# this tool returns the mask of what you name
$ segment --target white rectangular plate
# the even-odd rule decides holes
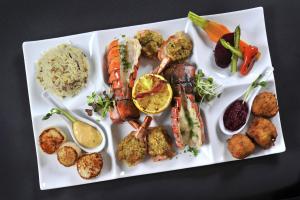
[[[263,9],[259,8],[252,9],[228,13],[205,16],[208,18],[226,24],[232,31],[237,25],[241,25],[242,38],[257,46],[261,52],[261,56],[248,76],[230,75],[229,70],[217,68],[213,59],[213,52],[214,44],[208,40],[205,34],[197,28],[186,18],[121,28],[97,31],[75,35],[38,41],[24,42],[23,47],[30,104],[38,164],[40,186],[42,190],[83,184],[126,177],[160,172],[206,165],[235,160],[227,150],[227,137],[218,130],[217,120],[221,110],[236,97],[240,95],[261,71],[266,66],[271,66],[271,63],[265,27]],[[82,90],[76,97],[63,99],[63,103],[71,110],[81,115],[85,115],[83,108],[87,108],[86,97],[93,91],[103,91],[106,87],[103,78],[102,64],[106,47],[114,38],[124,34],[131,37],[139,30],[150,29],[159,31],[165,38],[178,31],[186,31],[191,37],[194,44],[193,54],[188,62],[194,63],[208,75],[213,77],[218,82],[224,85],[225,89],[221,97],[208,104],[201,104],[201,111],[205,120],[207,141],[200,149],[199,155],[195,157],[190,153],[185,153],[181,151],[171,160],[154,162],[148,158],[138,166],[129,168],[116,160],[115,154],[117,145],[121,139],[133,129],[127,124],[113,125],[108,118],[100,122],[105,129],[108,140],[108,144],[102,153],[104,160],[104,166],[100,176],[90,180],[84,180],[79,177],[75,166],[67,168],[59,164],[55,155],[47,155],[40,150],[38,140],[40,132],[48,126],[58,126],[67,131],[63,120],[60,120],[59,116],[54,116],[49,120],[45,121],[41,120],[42,116],[52,108],[41,97],[42,89],[35,80],[35,62],[40,58],[41,54],[50,48],[62,43],[71,43],[84,51],[90,60],[91,66],[87,87]],[[285,145],[283,137],[279,113],[272,120],[278,130],[278,136],[274,146],[266,151],[259,148],[249,158],[278,153],[285,151]],[[164,114],[155,116],[152,125],[163,124],[168,128],[170,135],[170,113],[168,109]],[[151,70],[151,66],[149,62],[142,60],[139,75]],[[274,77],[272,75],[266,90],[276,93]]]

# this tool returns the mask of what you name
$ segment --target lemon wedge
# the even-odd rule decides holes
[[[172,99],[172,95],[173,95],[172,89],[170,85],[165,78],[159,75],[155,74],[146,74],[142,76],[135,82],[135,83],[133,87],[132,94],[133,101],[136,107],[141,111],[147,114],[156,114],[160,113],[166,109],[169,105]]]

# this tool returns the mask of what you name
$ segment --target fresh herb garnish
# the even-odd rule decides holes
[[[120,52],[121,62],[124,67],[123,70],[124,68],[124,72],[129,72],[127,71],[131,68],[131,64],[132,63],[128,62],[127,57],[127,51],[126,42],[123,44],[124,43],[120,44],[120,48],[119,50]]]
[[[50,112],[48,113],[44,116],[43,116],[42,120],[46,120],[50,118],[52,115],[52,113]]]
[[[266,81],[260,81],[263,75],[261,73],[251,84],[247,89],[245,93],[244,92],[243,102],[247,101],[248,98],[253,89],[254,89],[259,86],[264,87],[268,84],[267,83]]]
[[[221,89],[220,85],[216,84],[213,79],[212,77],[205,77],[205,75],[202,70],[199,70],[196,75],[195,78],[195,89],[196,91],[202,99],[201,101],[205,100],[208,101],[209,101],[216,97],[220,95],[221,91]]]
[[[199,154],[199,150],[197,148],[191,147],[189,146],[187,151],[191,152],[191,154],[192,152],[195,157]]]
[[[50,118],[53,114],[60,114],[64,116],[69,120],[72,122],[75,122],[76,120],[76,118],[75,118],[68,112],[62,109],[58,108],[52,108],[42,119],[42,120],[46,120]]]
[[[111,96],[109,96],[105,91],[101,94],[96,94],[96,92],[91,92],[93,93],[89,96],[87,96],[87,101],[88,105],[92,107],[94,112],[100,112],[101,116],[104,118],[107,114],[111,107],[113,107],[113,101]]]

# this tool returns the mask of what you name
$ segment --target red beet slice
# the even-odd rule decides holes
[[[232,54],[228,49],[224,48],[222,44],[220,43],[220,39],[217,43],[214,51],[215,61],[218,67],[224,68],[228,67],[231,61],[231,58]],[[228,42],[233,46],[234,44],[234,33],[228,33],[224,35],[221,38]]]

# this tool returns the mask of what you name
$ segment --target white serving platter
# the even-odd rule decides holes
[[[217,125],[218,118],[222,109],[236,97],[240,95],[262,70],[267,66],[272,66],[265,27],[263,8],[259,7],[251,9],[227,13],[206,16],[207,18],[224,24],[232,30],[239,24],[241,27],[243,39],[257,46],[261,52],[261,56],[248,76],[242,77],[237,74],[230,75],[229,70],[216,67],[213,57],[214,44],[210,41],[202,31],[197,28],[186,18],[114,29],[97,31],[63,37],[23,43],[23,48],[30,105],[33,127],[34,139],[36,148],[40,187],[43,190],[103,181],[132,176],[189,168],[236,160],[230,154],[227,150],[227,136],[220,131]],[[54,126],[60,127],[68,133],[65,123],[58,115],[44,122],[41,117],[52,108],[41,98],[42,89],[37,83],[35,77],[35,63],[45,51],[62,43],[70,43],[82,49],[88,57],[91,65],[87,87],[82,90],[77,96],[61,100],[67,108],[86,118],[84,110],[87,106],[85,97],[95,90],[99,92],[108,88],[104,81],[102,66],[106,47],[114,38],[124,34],[132,38],[136,31],[145,29],[151,29],[159,31],[165,38],[178,31],[186,31],[192,39],[194,44],[193,54],[188,62],[196,64],[198,68],[203,70],[205,74],[213,77],[216,81],[224,86],[224,91],[221,97],[208,104],[201,104],[201,112],[205,121],[207,142],[200,148],[199,155],[195,157],[190,152],[177,151],[177,155],[171,160],[154,162],[148,158],[136,167],[127,167],[116,159],[115,152],[119,141],[133,129],[126,123],[116,125],[112,124],[109,117],[99,122],[104,129],[107,137],[107,145],[101,153],[104,159],[104,166],[100,176],[90,180],[84,180],[77,174],[76,167],[65,167],[59,164],[55,155],[48,155],[41,151],[38,140],[40,132],[47,127]],[[271,119],[277,128],[278,136],[274,146],[266,151],[258,148],[249,158],[284,152],[285,148],[279,113]],[[171,136],[170,109],[162,114],[154,116],[151,126],[165,125]],[[142,59],[139,71],[139,75],[150,71],[155,63]],[[274,75],[269,80],[268,87],[263,89],[276,93]],[[274,72],[276,74],[276,65]],[[143,114],[140,119],[144,118]]]

